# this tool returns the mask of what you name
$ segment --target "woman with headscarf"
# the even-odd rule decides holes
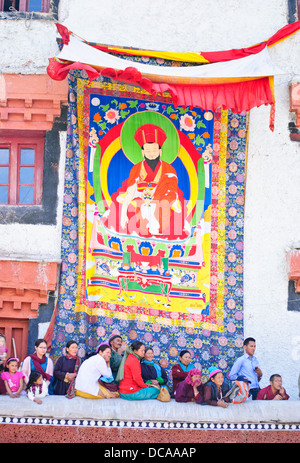
[[[116,380],[119,384],[120,397],[127,400],[133,400],[156,399],[160,392],[160,388],[154,387],[144,382],[141,373],[141,360],[143,359],[145,352],[145,347],[143,343],[139,341],[134,341],[131,345],[127,347],[120,365]]]
[[[189,371],[195,367],[193,363],[191,363],[191,355],[189,351],[188,350],[184,350],[180,352],[179,357],[177,364],[173,365],[172,369],[173,387],[172,395],[173,399],[175,397],[175,393],[178,383],[184,380],[188,374]]]
[[[54,395],[64,395],[70,398],[75,397],[75,379],[78,373],[79,368],[81,363],[81,359],[77,356],[78,350],[78,343],[72,340],[67,342],[66,347],[66,355],[59,357],[55,365],[54,370],[54,384],[55,382],[54,391]]]
[[[201,372],[199,369],[193,368],[188,373],[185,379],[178,383],[175,393],[175,398],[176,402],[195,402],[200,405],[203,401],[203,387],[201,381]]]

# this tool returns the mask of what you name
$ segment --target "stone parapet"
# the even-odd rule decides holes
[[[300,442],[300,401],[295,400],[283,401],[255,401],[249,400],[242,404],[229,405],[227,409],[193,403],[182,404],[176,403],[174,399],[167,403],[163,403],[156,400],[134,401],[129,402],[122,399],[99,400],[76,397],[70,400],[62,396],[47,396],[41,405],[34,403],[24,396],[13,400],[7,396],[0,396],[0,430],[5,428],[5,433],[0,433],[5,438],[1,442],[62,442],[66,443],[91,442],[114,443],[127,442],[148,442],[172,443],[185,442]]]

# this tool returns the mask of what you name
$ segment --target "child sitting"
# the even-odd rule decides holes
[[[35,370],[31,372],[26,388],[27,395],[29,399],[39,404],[43,404],[41,399],[48,395],[48,386],[46,382],[43,378],[42,374]]]
[[[23,382],[24,374],[20,371],[18,371],[19,359],[15,357],[11,357],[7,360],[4,372],[1,373],[1,378],[4,382],[6,393],[12,398],[19,398],[23,388]]]
[[[224,378],[223,374],[221,370],[214,367],[209,367],[209,376],[210,380],[204,384],[204,399],[203,404],[206,404],[215,406],[219,406],[224,408],[228,407],[230,399],[226,395],[229,390],[229,386],[225,381],[224,383]]]

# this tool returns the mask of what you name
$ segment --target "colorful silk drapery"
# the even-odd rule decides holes
[[[186,63],[182,66],[174,66],[172,61],[168,66],[159,66],[138,61],[142,58],[137,58],[133,61],[127,56],[123,58],[102,52],[71,35],[69,44],[64,46],[58,58],[51,59],[47,70],[52,79],[63,80],[71,69],[84,69],[91,81],[102,75],[118,81],[140,86],[153,96],[169,91],[175,106],[186,106],[191,105],[207,111],[214,111],[218,107],[231,110],[236,113],[256,107],[274,103],[273,78],[275,73],[282,72],[275,69],[266,48],[259,52],[242,58],[224,62],[200,65]]]
[[[265,41],[246,48],[221,51],[185,53],[165,52],[99,44],[95,42],[88,42],[61,24],[57,24],[57,28],[62,38],[63,48],[58,57],[50,59],[47,71],[51,78],[62,81],[71,69],[84,69],[92,81],[101,75],[120,81],[140,86],[153,96],[167,90],[172,97],[175,105],[199,107],[207,111],[215,111],[219,106],[223,109],[231,109],[235,114],[263,105],[271,105],[271,110],[273,115],[275,100],[273,76],[283,72],[275,68],[268,53],[268,48],[289,37],[300,30],[300,21],[286,25]],[[156,59],[156,67],[151,66],[152,59]],[[157,69],[163,63],[164,71]],[[273,122],[269,127],[274,130]],[[178,63],[183,65],[179,70]],[[167,61],[169,66],[164,67]]]
[[[121,333],[126,344],[138,339],[154,348],[155,356],[169,372],[183,348],[189,349],[196,365],[201,368],[204,376],[212,363],[227,372],[236,355],[240,355],[243,339],[243,226],[247,117],[246,113],[235,115],[228,111],[205,112],[198,109],[174,107],[169,94],[154,98],[140,88],[112,82],[108,80],[90,82],[81,71],[72,71],[69,77],[69,102],[62,239],[62,262],[60,288],[52,344],[52,356],[58,356],[68,340],[75,339],[79,344],[79,353],[81,358],[114,333]],[[146,122],[163,128],[167,137],[162,147],[162,158],[168,165],[167,175],[173,179],[174,170],[178,178],[177,195],[182,198],[179,230],[160,234],[155,220],[144,229],[138,227],[136,221],[132,230],[120,229],[115,221],[108,222],[109,215],[121,204],[117,199],[126,193],[131,171],[142,159],[139,144],[133,140],[136,130]],[[170,221],[176,212],[168,210]]]

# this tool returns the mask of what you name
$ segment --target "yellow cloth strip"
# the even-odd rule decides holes
[[[275,102],[275,95],[274,80],[274,76],[269,76],[269,83],[271,91],[273,98],[274,104]]]
[[[202,53],[188,52],[179,53],[177,52],[151,51],[152,50],[127,49],[122,47],[115,47],[107,46],[108,50],[112,52],[116,52],[133,55],[134,56],[142,56],[175,61],[195,63],[209,63],[209,61],[204,58],[201,54]]]
[[[73,32],[69,31],[72,34],[82,40],[87,44],[105,48],[110,52],[114,52],[136,56],[142,56],[176,61],[196,63],[210,63],[202,56],[200,52],[170,52],[162,51],[148,50],[129,48],[103,44],[97,43],[88,42],[84,39]]]

